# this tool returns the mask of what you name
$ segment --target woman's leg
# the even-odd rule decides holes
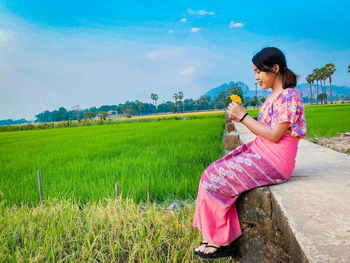
[[[198,228],[202,232],[203,242],[207,241],[211,245],[218,247],[228,245],[242,234],[235,202],[239,196],[232,198],[233,204],[229,206],[220,203],[209,195],[208,195],[200,184],[199,187],[193,223],[193,226]],[[207,248],[203,244],[194,250],[209,253],[215,252],[216,249],[211,247]]]
[[[242,234],[236,207],[236,202],[240,194],[244,192],[258,187],[285,182],[286,178],[282,174],[271,165],[269,161],[262,158],[261,156],[250,149],[249,144],[244,144],[213,163],[204,171],[200,180],[194,218],[193,222],[193,226],[199,228],[202,233],[203,239],[218,247],[228,245]],[[204,248],[205,253],[210,253],[215,252],[216,248]]]

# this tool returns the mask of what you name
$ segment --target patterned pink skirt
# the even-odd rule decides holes
[[[289,178],[284,175],[267,160],[265,159],[251,147],[253,141],[238,147],[210,165],[203,173],[200,180],[193,223],[193,226],[198,228],[202,233],[203,238],[210,242],[223,245],[228,245],[242,234],[241,228],[236,207],[236,202],[240,194],[251,189],[263,186],[283,183]]]

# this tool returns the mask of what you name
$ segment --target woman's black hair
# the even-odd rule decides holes
[[[257,68],[262,71],[275,73],[272,67],[276,64],[280,65],[279,66],[279,72],[282,77],[282,81],[283,89],[292,88],[296,86],[298,76],[292,71],[287,67],[286,60],[284,55],[281,50],[275,47],[267,47],[256,53],[252,59],[252,61]]]

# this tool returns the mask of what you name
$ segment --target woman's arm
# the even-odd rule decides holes
[[[287,122],[274,125],[270,127],[267,126],[259,122],[252,117],[248,115],[247,115],[241,123],[242,123],[251,131],[256,135],[262,136],[263,137],[273,142],[278,142],[280,139],[285,133],[289,127],[290,123],[291,122]]]
[[[242,123],[252,132],[256,135],[262,136],[263,137],[273,142],[276,142],[280,140],[280,139],[287,130],[289,128],[290,122],[286,122],[274,125],[270,127],[267,126],[259,122],[252,117],[248,115],[243,119]],[[231,116],[230,119],[234,121],[239,122],[242,117],[244,116],[245,112],[243,108],[237,103],[236,102],[232,102],[228,107]]]

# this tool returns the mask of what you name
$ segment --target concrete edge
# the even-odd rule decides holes
[[[269,186],[267,186],[270,190],[271,194],[270,195],[272,210],[272,216],[273,226],[281,231],[285,237],[289,246],[289,251],[291,258],[294,262],[307,263],[309,262],[295,235],[283,210],[278,201],[278,198],[276,198],[275,193],[271,190]]]

